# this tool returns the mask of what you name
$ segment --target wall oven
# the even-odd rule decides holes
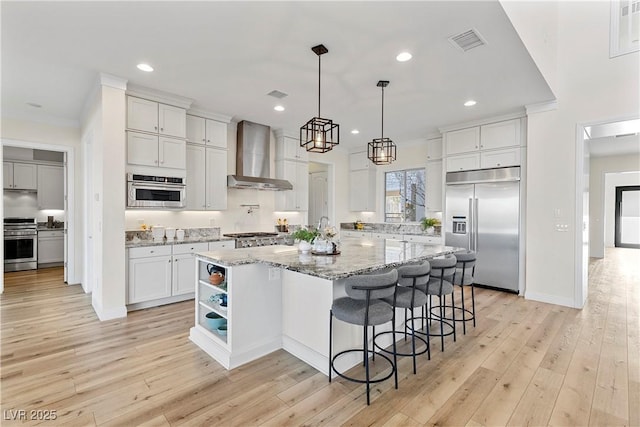
[[[37,269],[37,225],[36,218],[13,218],[4,218],[4,270],[7,272]]]
[[[186,204],[186,200],[185,196],[186,192],[185,178],[179,177],[174,177],[156,176],[135,174],[129,173],[127,176],[127,207],[132,208],[184,208]]]

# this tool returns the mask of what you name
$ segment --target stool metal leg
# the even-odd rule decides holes
[[[331,309],[330,310],[329,331],[329,367],[328,371],[329,375],[329,381],[331,384],[332,376],[332,325],[333,313]]]
[[[460,286],[461,290],[461,300],[463,323],[463,334],[466,334],[466,314],[465,305],[464,290],[464,286]]]
[[[472,306],[473,322],[473,326],[476,327],[475,305],[475,304],[474,285],[475,284],[471,283],[472,301]]]
[[[370,405],[370,376],[369,372],[368,351],[368,328],[366,324],[364,326],[364,334],[363,332],[364,339],[363,346],[364,360],[366,384],[367,405]]]

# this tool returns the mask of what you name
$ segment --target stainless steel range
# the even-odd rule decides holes
[[[222,234],[226,237],[230,237],[235,239],[235,248],[242,248],[273,245],[289,245],[293,244],[293,239],[289,236],[280,234],[273,232],[247,232],[243,233],[236,233]]]
[[[37,225],[36,218],[13,218],[4,218],[4,270],[7,272],[37,269]]]

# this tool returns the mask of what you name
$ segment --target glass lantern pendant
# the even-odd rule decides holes
[[[327,53],[328,49],[323,45],[312,46],[312,51],[317,54],[318,58],[318,115],[309,120],[305,125],[300,128],[300,146],[305,148],[308,152],[314,152],[323,153],[332,150],[334,146],[339,144],[339,125],[335,123],[330,119],[322,118],[320,114],[320,91],[321,85],[320,81],[321,59],[321,55]]]

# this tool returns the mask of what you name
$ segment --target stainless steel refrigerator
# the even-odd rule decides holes
[[[446,174],[445,213],[445,243],[449,246],[461,247],[477,251],[474,283],[517,293],[519,288],[520,208],[520,167],[503,168],[460,172],[450,172]]]

